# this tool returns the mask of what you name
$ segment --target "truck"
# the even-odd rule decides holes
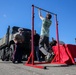
[[[20,29],[21,27],[14,26],[12,27],[8,26],[6,33],[3,38],[0,38],[0,57],[2,61],[7,60],[12,60],[12,57],[15,46],[15,44],[13,40],[14,36],[18,31],[19,27]],[[31,35],[31,29],[23,28],[24,33],[23,31],[24,41],[25,39],[24,44],[23,57],[23,58],[27,57],[26,58],[30,55],[31,49],[30,45],[31,47],[30,43]]]

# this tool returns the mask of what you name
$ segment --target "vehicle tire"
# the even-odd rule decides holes
[[[4,61],[5,59],[5,49],[2,49],[1,52],[1,60]]]
[[[13,54],[15,46],[13,43],[10,47],[10,48],[9,52],[10,50],[9,60],[11,60],[12,62],[13,58]]]

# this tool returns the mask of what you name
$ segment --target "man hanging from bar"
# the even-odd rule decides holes
[[[54,56],[54,53],[49,53],[49,29],[52,23],[51,19],[52,17],[50,13],[47,13],[46,18],[43,18],[42,14],[41,16],[41,9],[39,9],[39,16],[42,21],[42,25],[40,37],[39,44],[39,49],[45,56],[45,61],[47,62],[51,62]]]

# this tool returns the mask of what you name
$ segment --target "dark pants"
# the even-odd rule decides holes
[[[36,58],[37,56],[37,61],[40,61],[39,49],[39,46],[35,46]]]
[[[48,53],[49,43],[49,37],[44,36],[40,36],[39,45],[39,50],[45,55],[49,54]]]
[[[18,43],[16,44],[15,45],[15,50],[13,56],[13,61],[16,61],[21,62],[22,60],[22,43]]]

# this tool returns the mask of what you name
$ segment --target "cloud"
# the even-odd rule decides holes
[[[5,14],[3,14],[3,17],[6,18],[8,16]]]

